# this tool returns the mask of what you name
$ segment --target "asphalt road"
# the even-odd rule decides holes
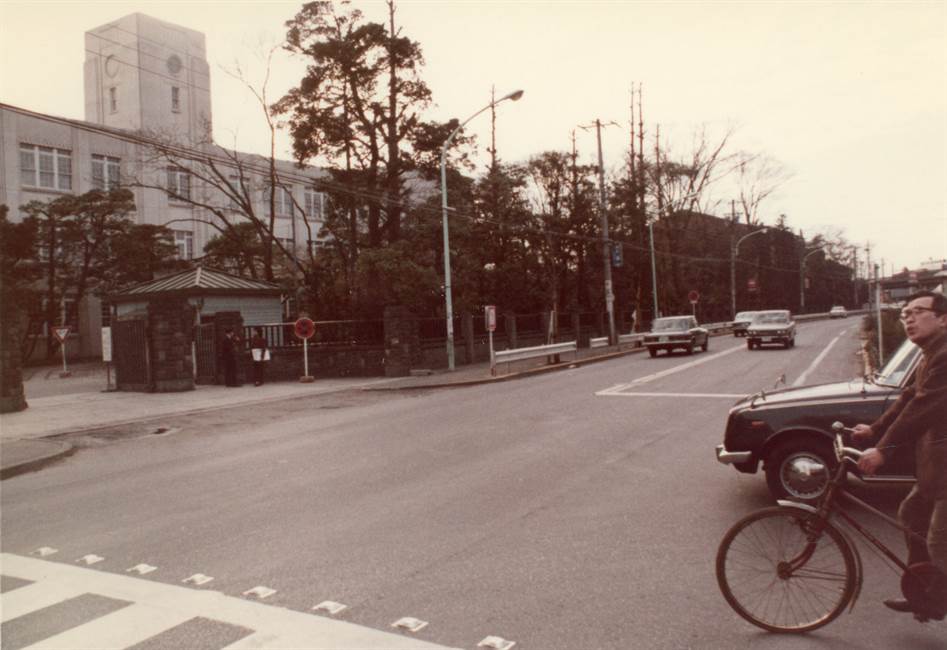
[[[917,649],[947,649],[947,623],[919,625],[909,617],[888,612],[879,601],[898,593],[898,577],[864,549],[866,581],[857,607],[826,628],[805,636],[770,635],[743,622],[726,606],[714,579],[713,560],[720,537],[741,515],[771,503],[762,475],[745,476],[717,463],[713,454],[734,396],[771,388],[781,374],[789,385],[848,379],[858,374],[857,319],[803,324],[795,348],[748,351],[742,339],[713,338],[708,353],[653,358],[637,355],[502,384],[408,393],[346,393],[167,420],[162,435],[131,427],[80,440],[83,450],[62,463],[2,484],[2,551],[24,556],[45,545],[59,550],[49,561],[69,564],[90,553],[104,558],[93,570],[117,574],[143,562],[160,568],[140,579],[170,585],[196,573],[215,577],[209,587],[235,598],[258,585],[277,590],[265,603],[301,613],[328,599],[348,606],[337,618],[373,630],[391,630],[391,623],[407,615],[429,623],[411,638],[471,650],[488,635],[516,642],[516,649],[734,648]],[[878,487],[859,491],[891,513],[904,490]],[[871,529],[900,549],[898,538],[877,524]],[[217,641],[196,642],[194,647],[222,647]]]

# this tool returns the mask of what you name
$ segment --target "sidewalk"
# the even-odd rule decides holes
[[[29,408],[20,412],[0,415],[0,479],[36,469],[49,462],[69,455],[74,450],[68,441],[51,438],[65,434],[89,432],[104,428],[142,422],[154,419],[306,397],[348,390],[401,390],[447,388],[505,381],[640,352],[642,348],[627,347],[620,350],[613,348],[580,349],[576,355],[564,354],[560,364],[547,365],[544,358],[515,362],[510,369],[499,367],[497,377],[491,376],[489,362],[459,366],[452,372],[442,369],[427,375],[391,378],[376,377],[319,379],[312,383],[276,382],[257,387],[247,384],[237,389],[220,386],[198,386],[192,391],[170,393],[104,392],[106,385],[105,371],[101,364],[86,364],[73,370],[74,377],[60,378],[57,373],[42,369],[29,372],[25,385]]]

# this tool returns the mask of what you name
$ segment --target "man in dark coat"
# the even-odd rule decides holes
[[[865,451],[858,466],[866,475],[873,475],[893,454],[914,452],[916,459],[916,484],[899,508],[899,519],[926,543],[907,535],[908,565],[929,561],[942,572],[944,578],[932,594],[932,608],[921,612],[915,611],[905,599],[885,600],[888,607],[897,611],[914,613],[919,620],[942,619],[947,608],[947,297],[933,292],[919,292],[911,295],[900,315],[909,339],[921,348],[923,357],[916,374],[914,385],[904,390],[898,399],[871,425],[860,424],[855,427],[855,438],[875,440],[875,446]]]
[[[225,385],[229,387],[235,387],[239,386],[237,378],[237,359],[239,351],[239,340],[232,328],[227,328],[220,348],[220,359],[224,373]]]

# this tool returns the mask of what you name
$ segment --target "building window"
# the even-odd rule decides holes
[[[189,260],[193,258],[193,233],[190,231],[186,231],[174,230],[175,242],[177,249],[177,258],[182,259]]]
[[[72,189],[71,156],[71,151],[33,145],[20,144],[21,183],[26,186],[69,191]]]
[[[190,199],[190,175],[186,170],[176,167],[167,167],[167,189],[169,196],[172,200],[186,200]]]
[[[304,202],[305,216],[309,219],[318,221],[322,220],[324,209],[324,195],[313,188],[305,188],[304,193]]]
[[[108,191],[113,190],[118,188],[120,183],[120,159],[101,155],[92,155],[92,186],[96,189]]]
[[[108,89],[109,103],[109,108],[111,113],[117,112],[117,87],[111,87]]]
[[[239,201],[233,196],[230,197],[230,208],[233,209],[238,210],[242,209],[243,202],[246,201],[247,194],[245,185],[243,180],[240,176],[234,175],[229,175],[229,191],[239,197]]]
[[[173,112],[180,112],[180,88],[175,86],[171,87],[171,108]]]
[[[283,217],[290,217],[293,213],[293,209],[292,186],[281,186],[277,188],[275,200],[275,208],[276,216]],[[264,203],[264,213],[266,217],[270,217],[270,194],[271,188],[265,188],[263,197]]]

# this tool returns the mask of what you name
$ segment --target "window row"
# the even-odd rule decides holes
[[[176,113],[181,111],[181,96],[180,87],[176,86],[170,87],[171,92],[170,99],[171,111]],[[118,112],[118,90],[116,86],[108,87],[108,104],[110,113],[114,114]]]
[[[73,190],[72,169],[72,151],[29,144],[20,144],[20,162],[21,182],[24,186],[65,191]],[[120,166],[120,159],[102,155],[92,155],[92,184],[94,189],[109,190],[119,187],[121,181]]]

